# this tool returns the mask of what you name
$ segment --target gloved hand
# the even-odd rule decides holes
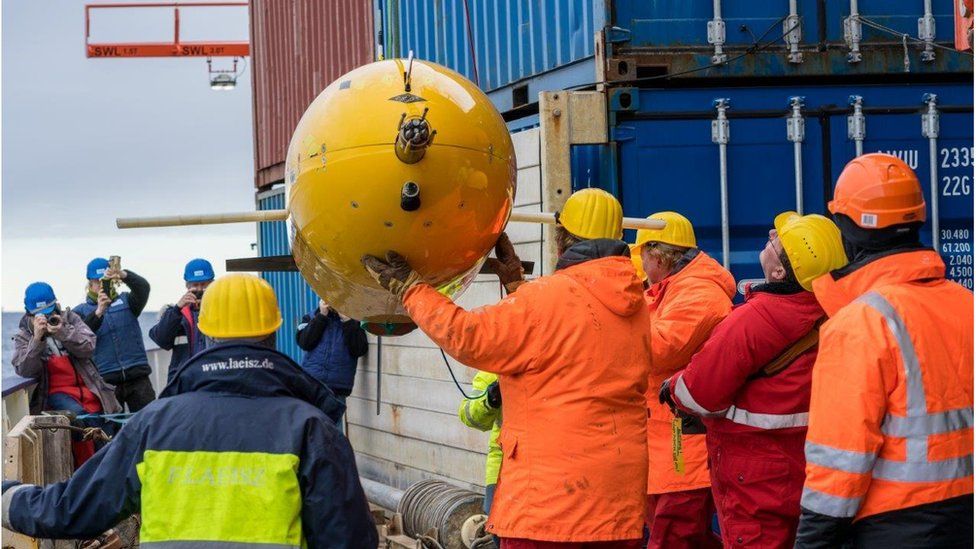
[[[667,405],[673,414],[681,420],[683,434],[688,435],[705,434],[706,430],[705,426],[700,417],[686,412],[678,408],[671,395],[671,379],[667,379],[662,384],[658,395],[660,403]]]
[[[488,258],[485,263],[487,268],[498,276],[500,281],[505,287],[507,292],[511,293],[524,282],[524,270],[520,259],[515,251],[514,247],[506,233],[502,232],[497,241],[495,247],[495,252],[496,258]]]
[[[388,251],[386,255],[386,261],[370,255],[365,255],[361,258],[361,262],[372,277],[378,282],[380,286],[389,291],[399,299],[402,300],[405,293],[413,286],[422,281],[420,275],[412,269],[404,257],[393,251]]]
[[[659,390],[658,396],[660,404],[666,404],[671,410],[674,414],[677,408],[676,405],[671,396],[670,385],[670,378],[664,381],[661,386]]]
[[[500,408],[502,401],[502,397],[498,381],[495,381],[486,387],[486,400],[488,407],[495,409]]]

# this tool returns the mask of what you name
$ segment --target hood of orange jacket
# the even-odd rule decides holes
[[[642,288],[639,280],[633,276],[632,269],[621,269],[618,261],[592,261],[595,259],[620,256],[629,259],[630,255],[629,247],[622,241],[602,239],[581,242],[566,250],[557,265],[557,272],[571,278],[577,282],[613,313],[619,316],[628,317],[639,311],[646,304],[641,297]]]
[[[882,256],[862,264],[855,269],[843,268],[819,277],[814,281],[813,288],[815,295],[828,316],[832,316],[845,306],[872,289],[887,285],[913,281],[945,279],[945,264],[939,255],[932,249],[902,251]]]
[[[652,355],[651,372],[646,398],[649,410],[648,431],[649,464],[647,493],[655,494],[704,488],[710,485],[704,436],[699,435],[682,436],[683,472],[677,472],[672,453],[672,425],[673,415],[668,408],[658,402],[658,390],[663,381],[683,369],[708,338],[713,328],[731,312],[735,286],[734,278],[725,268],[705,253],[695,250],[686,256],[687,263],[676,272],[650,287],[645,295],[650,314],[651,350]]]

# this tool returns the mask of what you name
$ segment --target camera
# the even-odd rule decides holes
[[[52,315],[47,318],[47,321],[48,325],[53,327],[57,326],[61,324],[61,317],[57,315]]]

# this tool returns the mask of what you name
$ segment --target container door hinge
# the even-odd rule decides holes
[[[866,136],[866,119],[863,113],[863,100],[862,96],[852,94],[849,98],[849,103],[854,111],[847,118],[848,139],[855,141],[855,157],[863,155],[863,143]]]
[[[631,41],[631,31],[628,29],[614,26],[610,26],[605,28],[605,40],[609,43],[622,43]]]
[[[630,126],[617,125],[611,128],[611,140],[615,142],[626,142],[635,139],[636,131],[634,127]]]

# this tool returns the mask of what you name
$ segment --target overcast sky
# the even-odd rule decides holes
[[[255,227],[251,224],[119,231],[114,224],[115,217],[252,210],[254,205],[250,68],[246,69],[234,91],[210,91],[205,58],[86,59],[84,49],[84,0],[2,0],[2,310],[23,311],[23,290],[30,282],[41,279],[51,283],[63,305],[72,306],[84,300],[85,264],[95,256],[121,255],[123,266],[148,278],[152,285],[149,307],[155,309],[183,294],[182,267],[188,259],[199,256],[210,259],[220,275],[226,258],[254,256]],[[92,41],[166,41],[172,37],[172,10],[143,9],[96,12],[92,19]],[[216,9],[197,8],[180,13],[184,39],[247,39],[247,8]],[[228,67],[231,59],[217,59],[215,63]]]

